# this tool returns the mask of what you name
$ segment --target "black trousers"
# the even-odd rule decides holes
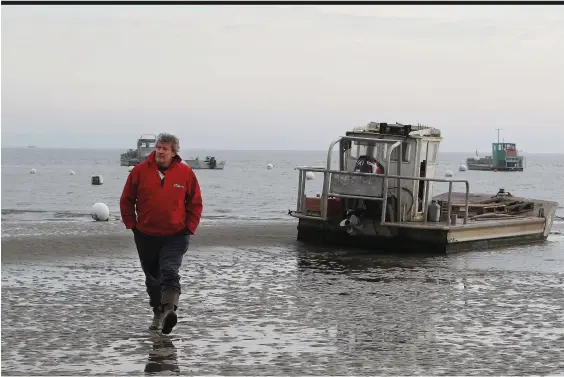
[[[145,283],[147,292],[149,296],[149,303],[151,307],[157,308],[161,305],[172,303],[178,308],[178,300],[181,290],[179,270],[181,266],[184,254],[187,252],[190,240],[190,234],[184,232],[180,234],[169,236],[155,236],[144,234],[138,230],[134,230],[134,237],[142,269],[145,275]]]

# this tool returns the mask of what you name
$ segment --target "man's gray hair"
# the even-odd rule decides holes
[[[157,137],[156,145],[160,142],[167,143],[171,143],[172,147],[171,146],[173,153],[178,153],[180,148],[179,141],[178,137],[174,135],[166,133],[160,133]]]

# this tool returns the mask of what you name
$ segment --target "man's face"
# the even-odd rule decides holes
[[[172,149],[172,142],[158,142],[156,146],[156,154],[155,158],[157,163],[160,167],[167,167],[170,165],[175,154]]]

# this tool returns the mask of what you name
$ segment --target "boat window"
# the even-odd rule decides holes
[[[369,151],[369,147],[368,143],[364,142],[358,142],[356,141],[351,143],[351,146],[348,154],[350,158],[356,159],[360,156],[367,155]],[[378,152],[381,146],[374,144],[370,147],[371,151],[370,156],[379,159]]]
[[[436,161],[437,154],[438,148],[438,143],[433,142],[429,142],[428,145],[428,163],[435,163]]]
[[[155,145],[155,142],[149,142],[148,145],[148,147],[153,147],[151,148],[155,147],[156,143]]]
[[[411,150],[411,144],[407,142],[402,142],[402,147],[401,145],[402,151],[402,162],[410,162]],[[398,159],[399,147],[396,147],[393,151],[391,157],[391,161],[397,161]]]

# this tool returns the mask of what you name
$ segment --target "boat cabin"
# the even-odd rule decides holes
[[[152,134],[142,134],[140,138],[138,139],[137,144],[138,157],[140,161],[145,160],[150,153],[155,150],[156,146],[156,135]]]
[[[492,143],[492,166],[496,168],[523,168],[523,157],[518,155],[517,149],[515,143],[499,143]]]
[[[339,170],[350,172],[369,172],[379,174],[379,178],[351,176],[347,180],[337,174],[332,174],[331,181],[331,192],[361,196],[384,196],[382,192],[378,192],[384,185],[384,175],[393,176],[431,178],[435,176],[439,145],[441,141],[440,130],[431,127],[370,122],[368,125],[355,128],[340,139]],[[401,202],[410,207],[404,214],[408,216],[404,221],[412,221],[422,217],[425,211],[423,205],[425,197],[432,196],[432,181],[426,185],[424,181],[401,179],[399,187],[397,183],[398,179],[389,177],[386,191],[392,191],[401,192],[401,196],[407,198]],[[375,169],[366,168],[367,165],[376,165]],[[367,183],[367,179],[372,185],[361,186]]]
[[[429,199],[432,195],[434,181],[444,181],[434,178],[441,135],[438,129],[421,125],[408,125],[371,122],[364,126],[355,128],[331,143],[327,157],[327,167],[300,167],[297,209],[294,215],[327,221],[349,218],[352,213],[380,224],[389,223],[419,221],[427,221]],[[316,198],[306,197],[304,190],[307,170],[323,173],[323,192]],[[333,148],[339,146],[339,166],[336,170],[331,169]]]

